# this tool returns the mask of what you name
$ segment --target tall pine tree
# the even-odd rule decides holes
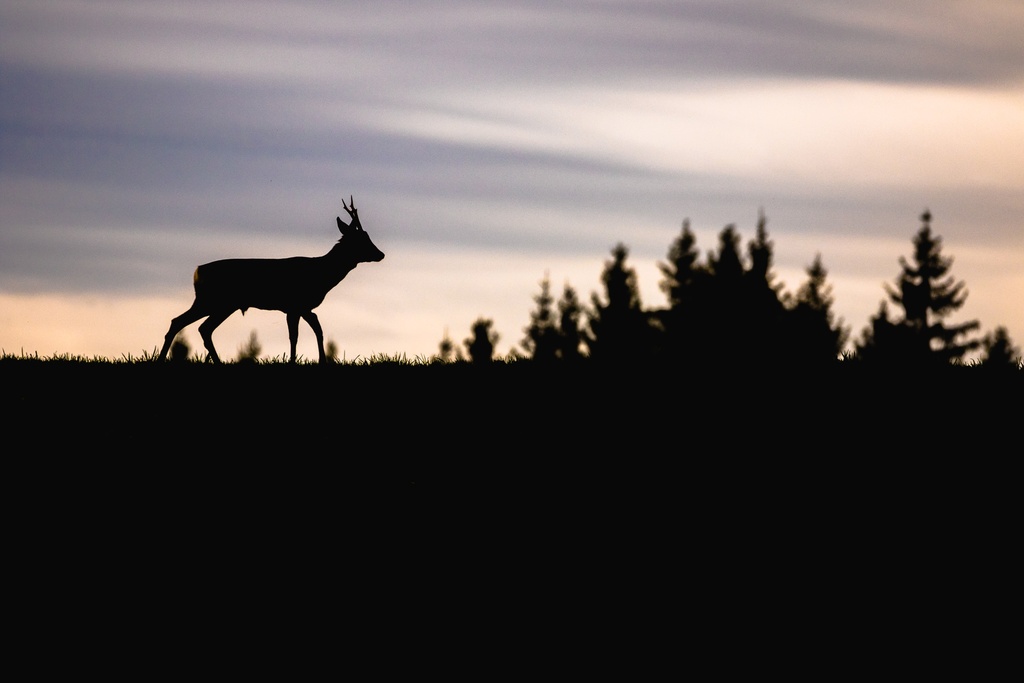
[[[744,279],[740,341],[747,346],[746,355],[762,366],[778,364],[785,347],[783,324],[784,306],[780,297],[781,285],[774,282],[773,263],[773,244],[768,238],[767,219],[762,209],[759,213],[755,237],[748,245],[749,267],[744,274]]]
[[[540,283],[541,292],[533,298],[537,308],[531,313],[530,325],[525,328],[526,336],[522,342],[522,346],[534,361],[541,363],[549,363],[555,361],[558,355],[560,341],[553,307],[554,300],[550,293],[550,274],[546,273]]]
[[[595,292],[592,296],[592,307],[589,311],[589,330],[585,338],[591,358],[596,361],[621,363],[631,361],[649,360],[655,338],[648,314],[642,307],[635,270],[627,264],[628,248],[620,242],[612,249],[613,261],[606,262],[602,277],[606,298],[603,302]]]
[[[583,358],[581,347],[583,340],[583,333],[580,322],[584,312],[583,307],[574,288],[567,281],[564,286],[562,295],[558,303],[559,322],[558,327],[558,356],[562,361],[575,362]]]
[[[708,252],[707,259],[708,277],[698,280],[699,285],[697,295],[699,306],[697,322],[700,339],[696,352],[700,359],[710,361],[720,367],[745,363],[748,347],[746,336],[747,330],[744,274],[745,270],[740,251],[740,237],[734,225],[729,224],[720,232],[717,252]]]
[[[887,302],[883,301],[857,346],[858,357],[865,362],[915,367],[947,364],[962,360],[963,356],[980,345],[982,340],[966,338],[981,326],[976,320],[948,326],[942,322],[947,316],[961,308],[968,294],[963,281],[957,281],[949,272],[953,259],[941,254],[941,238],[933,234],[931,228],[931,213],[926,209],[921,216],[922,225],[913,239],[914,249],[913,264],[900,256],[901,272],[894,285],[884,284],[889,302],[902,309],[903,315],[890,321]]]
[[[691,229],[689,219],[684,219],[680,233],[670,246],[666,262],[657,264],[663,278],[658,285],[667,298],[668,308],[656,312],[664,334],[664,352],[668,361],[682,361],[690,358],[695,354],[699,341],[702,322],[699,318],[700,289],[709,272],[700,264],[695,235]]]
[[[842,353],[849,338],[849,328],[845,327],[841,318],[837,320],[832,309],[834,302],[831,286],[827,282],[827,271],[823,264],[821,254],[817,253],[812,263],[806,270],[808,278],[789,301],[786,330],[786,356],[793,362],[805,365],[809,364],[834,363]]]

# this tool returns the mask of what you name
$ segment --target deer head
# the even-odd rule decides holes
[[[339,230],[344,237],[353,242],[354,251],[350,253],[355,254],[358,262],[380,262],[384,257],[384,253],[373,244],[368,235],[362,228],[352,194],[348,204],[342,199],[344,208],[350,217],[351,223],[346,224],[338,215],[336,219]]]

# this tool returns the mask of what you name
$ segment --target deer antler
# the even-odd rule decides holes
[[[361,229],[361,225],[358,216],[352,195],[350,195],[350,199],[347,205],[343,197],[342,199],[345,210],[349,215],[352,223],[346,226],[338,217],[338,225],[339,229],[343,234],[347,228]]]

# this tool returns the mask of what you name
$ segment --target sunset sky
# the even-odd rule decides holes
[[[545,274],[557,299],[567,282],[588,303],[616,243],[626,244],[646,308],[665,306],[658,268],[688,218],[702,253],[716,249],[722,228],[734,223],[746,250],[763,208],[775,256],[773,272],[785,291],[795,292],[819,252],[833,288],[834,310],[857,340],[900,272],[899,257],[911,258],[921,211],[929,209],[955,278],[966,282],[967,304],[946,322],[980,321],[982,335],[1004,325],[1018,348],[1024,343],[1024,3],[1017,0],[663,0],[439,2],[0,0],[0,349],[8,354],[134,357],[158,350],[171,319],[190,307],[195,265],[226,257],[322,256],[336,243],[343,199],[353,195],[364,227],[387,258],[355,268],[316,311],[327,337],[347,360],[383,354],[430,357],[446,334],[461,347],[477,317],[492,319],[499,355],[520,347]],[[288,353],[284,314],[250,309],[225,321],[214,336],[221,357],[232,359],[254,330],[267,358]],[[301,323],[299,354],[316,359],[313,333]],[[194,351],[202,350],[196,324],[185,331]]]

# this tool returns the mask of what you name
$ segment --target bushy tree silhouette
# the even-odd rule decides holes
[[[471,361],[478,365],[484,365],[492,363],[495,346],[500,339],[499,335],[491,330],[494,321],[480,317],[471,326],[472,337],[465,339],[464,343]]]
[[[706,263],[702,263],[688,219],[683,221],[681,232],[670,246],[667,261],[658,264],[663,277],[659,284],[667,299],[668,308],[655,312],[661,324],[665,362],[680,361],[718,367],[733,365],[754,368],[767,368],[819,360],[836,361],[850,334],[833,318],[831,290],[819,255],[808,269],[809,279],[794,297],[784,292],[782,283],[777,283],[772,268],[774,255],[773,244],[768,238],[767,219],[762,209],[759,213],[755,238],[748,245],[748,267],[740,252],[740,237],[734,225],[728,225],[719,233],[718,251],[708,251]]]
[[[1012,369],[1022,369],[1022,355],[1020,349],[1014,346],[1005,326],[997,326],[993,333],[986,335],[982,341],[983,354],[980,360],[984,367],[995,370]]]
[[[183,333],[179,332],[175,337],[171,346],[169,357],[172,362],[181,363],[186,362],[191,352],[191,349]]]
[[[438,358],[443,362],[451,362],[454,360],[463,360],[460,352],[450,337],[448,330],[446,326],[443,337],[439,345],[439,351]]]
[[[262,348],[258,340],[256,331],[252,330],[246,343],[239,350],[237,360],[238,363],[256,363],[260,354],[262,353]]]
[[[965,302],[967,295],[964,281],[957,282],[949,273],[953,258],[941,255],[941,238],[931,232],[931,213],[926,209],[921,216],[922,225],[914,237],[914,264],[901,256],[899,260],[902,270],[894,285],[884,284],[890,302],[903,309],[902,316],[890,321],[887,303],[884,299],[857,344],[857,357],[865,363],[911,367],[946,365],[962,359],[965,354],[981,345],[981,339],[959,341],[981,326],[977,320],[950,326],[943,324],[942,319],[959,309]]]

